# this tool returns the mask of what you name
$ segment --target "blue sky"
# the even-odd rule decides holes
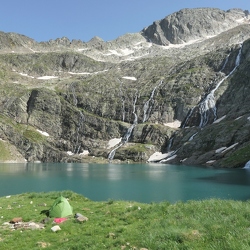
[[[13,32],[25,35],[39,42],[59,38],[65,36],[71,39],[79,39],[86,42],[95,36],[99,36],[106,41],[112,40],[126,33],[133,33],[141,31],[145,27],[151,25],[154,21],[162,19],[166,16],[183,8],[213,7],[225,10],[232,8],[239,8],[250,11],[250,0],[176,0],[172,1],[162,0],[72,0],[1,0],[0,31],[7,32]]]

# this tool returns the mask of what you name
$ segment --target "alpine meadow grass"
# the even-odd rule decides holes
[[[100,202],[92,201],[85,197],[70,191],[39,193],[27,193],[0,198],[0,249],[64,249],[132,249],[193,249],[235,250],[244,249],[250,249],[250,201],[245,201],[224,200],[216,199],[170,203],[166,201],[164,202],[147,204],[130,201],[111,200]],[[62,230],[54,232],[50,229],[56,225],[53,218],[49,218],[42,229],[20,228],[14,229],[13,225],[6,223],[17,217],[22,217],[23,223],[40,223],[47,216],[42,211],[49,209],[56,198],[61,195],[65,197],[73,208],[73,215],[68,217],[65,222],[58,224]],[[74,217],[74,213],[80,213],[89,219],[84,222],[79,222]]]

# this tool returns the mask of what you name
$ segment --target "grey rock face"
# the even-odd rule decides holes
[[[199,8],[195,9],[184,9],[172,14],[161,20],[155,22],[147,28],[143,29],[142,34],[154,43],[161,45],[178,44],[186,43],[190,41],[216,35],[222,32],[234,27],[238,25],[238,22],[246,16],[244,11],[236,9],[226,12],[219,9],[209,8]]]

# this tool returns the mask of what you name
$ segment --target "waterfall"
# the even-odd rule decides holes
[[[199,133],[197,132],[195,133],[190,137],[188,141],[192,141],[194,137]]]
[[[245,164],[244,169],[250,169],[250,160]]]
[[[214,96],[214,91],[212,90],[206,97],[198,106],[200,115],[201,115],[199,127],[203,127],[208,123],[209,119],[209,110],[212,109],[214,117],[214,121],[216,118],[216,104]]]
[[[178,148],[178,149],[174,151],[170,151],[172,146],[175,134],[169,139],[168,147],[167,145],[167,150],[166,157],[160,160],[160,161],[158,162],[163,163],[175,158],[177,155],[176,153],[178,152],[180,148]]]
[[[239,65],[240,64],[242,49],[242,44],[241,44],[238,55],[237,55],[235,63],[235,66],[231,72],[226,76],[218,83],[217,83],[215,88],[213,89],[212,90],[198,106],[201,117],[199,127],[203,127],[208,123],[209,119],[209,110],[212,109],[213,114],[214,118],[214,122],[217,118],[217,114],[216,103],[214,95],[215,92],[224,81],[230,76],[231,76]],[[225,68],[225,63],[227,63],[228,60],[226,60],[220,72]]]
[[[122,121],[126,120],[125,119],[125,102],[122,89],[123,89],[123,82],[122,81],[118,79],[118,80],[120,83],[120,95],[122,103]]]
[[[125,101],[126,100],[122,99],[122,119],[123,123],[125,119]]]
[[[211,111],[212,113],[214,118],[214,122],[217,118],[217,116],[216,101],[214,95],[215,92],[226,79],[232,75],[240,64],[243,44],[240,44],[240,48],[237,56],[235,61],[235,65],[231,72],[218,82],[216,85],[204,99],[196,106],[191,109],[190,110],[188,114],[181,127],[184,128],[193,114],[194,108],[198,108],[201,117],[199,127],[201,128],[205,126],[209,121],[209,116]],[[165,162],[169,160],[173,159],[178,155],[176,154],[179,149],[175,150],[177,151],[171,152],[169,153],[171,153],[167,158],[160,161],[161,162]],[[228,62],[230,55],[230,53],[226,58],[224,63],[220,71],[221,72],[224,70]],[[195,132],[187,141],[191,141],[198,133],[199,132]],[[250,168],[250,161],[246,163],[245,168]],[[170,148],[168,145],[168,150],[169,152]]]
[[[169,152],[168,156],[165,158],[161,160],[160,159],[160,163],[163,163],[173,159],[178,155],[176,154],[180,149],[179,147],[177,150]]]
[[[122,143],[120,144],[112,150],[110,152],[108,156],[108,160],[111,161],[112,161],[115,155],[117,149],[119,149],[122,145],[123,147],[124,143]]]
[[[130,126],[125,134],[122,139],[120,144],[112,150],[110,152],[108,156],[108,160],[111,161],[112,161],[115,155],[117,149],[118,149],[125,144],[126,144],[131,136],[133,130],[138,123],[138,118],[136,112],[135,105],[136,107],[137,97],[138,99],[137,94],[137,93],[136,91],[135,98],[135,99],[133,103],[133,112],[132,112],[134,116],[134,120],[132,125]]]
[[[170,152],[170,148],[171,149],[174,137],[171,137],[169,141],[168,147],[167,148],[167,152]]]
[[[156,91],[157,86],[155,86],[150,96],[150,97],[145,103],[143,107],[144,116],[143,117],[143,122],[147,121],[149,117],[150,111],[151,113],[152,106],[150,106],[150,102],[152,102],[153,105],[154,100],[153,100],[155,89]]]
[[[217,114],[216,103],[214,95],[215,91],[219,88],[219,86],[230,76],[228,75],[222,79],[216,86],[205,98],[198,106],[201,117],[199,127],[203,127],[208,123],[209,119],[209,110],[212,109],[213,114],[214,118],[214,122],[217,118]]]
[[[201,115],[200,120],[199,127],[203,128],[202,127],[206,126],[209,121],[209,117],[210,113],[211,110],[214,118],[214,122],[217,118],[217,116],[216,101],[214,95],[215,92],[220,86],[228,77],[232,75],[239,65],[240,64],[242,49],[242,44],[241,42],[239,51],[235,61],[235,65],[232,71],[216,84],[215,88],[211,90],[211,92],[196,106],[191,109],[188,114],[182,126],[182,128],[184,128],[191,117],[195,108],[197,107],[199,111],[200,117]],[[222,72],[225,68],[228,62],[231,53],[227,55],[226,59],[220,71],[218,72]]]
[[[79,110],[78,109],[79,113],[79,118],[76,130],[76,140],[75,145],[73,149],[73,153],[75,154],[79,154],[81,147],[81,142],[79,142],[80,130],[81,132],[83,121],[84,123],[84,117],[83,113]],[[73,104],[76,108],[77,107],[78,101],[76,96],[75,91],[74,83],[71,83],[70,88],[71,93],[73,98]]]
[[[195,107],[192,107],[188,114],[188,115],[183,124],[183,125],[180,127],[185,128],[186,125],[193,113],[193,111]]]
[[[232,75],[236,69],[240,64],[242,51],[243,43],[241,43],[240,46],[239,52],[236,58],[235,65],[234,69],[228,74],[228,76]]]
[[[134,128],[138,123],[138,118],[136,113],[135,112],[135,107],[137,100],[137,92],[135,98],[133,105],[133,112],[132,112],[134,116],[134,120],[132,126],[128,129],[126,134],[125,135],[122,140],[126,143],[126,141],[127,143],[129,139]]]
[[[220,71],[221,72],[224,70],[228,62],[229,58],[229,57],[231,53],[230,52],[227,56],[225,61]]]
[[[81,128],[82,130],[82,125],[84,121],[84,117],[83,113],[79,110],[79,118],[78,125],[76,131],[76,140],[75,147],[73,151],[73,153],[78,154],[79,154],[81,147],[81,141],[79,144],[79,137]]]
[[[153,99],[155,91],[158,87],[160,87],[161,84],[162,86],[163,81],[159,81],[161,82],[156,86],[154,88],[152,92],[151,93],[150,97],[145,103],[143,109],[144,114],[143,118],[143,122],[146,122],[149,118],[150,112],[151,114],[152,104],[150,107],[150,103],[154,104],[152,103],[154,103],[154,99]]]

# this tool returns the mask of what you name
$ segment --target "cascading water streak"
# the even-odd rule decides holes
[[[110,152],[108,156],[108,160],[111,161],[112,161],[115,155],[117,149],[119,149],[122,145],[123,147],[124,143],[122,143],[120,144],[112,150]]]
[[[167,152],[170,152],[173,142],[174,137],[171,137],[169,141],[168,147],[167,148]]]
[[[194,138],[198,133],[199,132],[194,133],[188,140],[188,141],[192,141]]]
[[[215,89],[214,87],[208,95],[196,106],[191,109],[189,113],[182,126],[182,128],[185,128],[187,123],[191,117],[195,108],[197,107],[199,111],[200,116],[200,120],[199,127],[203,128],[202,127],[206,126],[209,121],[210,109],[213,116],[214,118],[214,122],[217,118],[217,116],[216,101],[214,95],[215,92],[226,79],[233,74],[235,70],[236,70],[240,63],[242,50],[242,46],[243,44],[241,42],[239,51],[235,61],[235,65],[232,71],[216,84]],[[228,62],[231,52],[226,58],[226,59],[220,71],[221,72],[224,70]]]
[[[143,122],[146,122],[149,118],[150,112],[151,114],[152,104],[150,107],[150,103],[154,104],[152,103],[154,103],[154,99],[152,98],[154,98],[155,90],[162,85],[163,81],[159,81],[161,82],[156,86],[154,88],[151,94],[149,99],[145,102],[143,109],[144,114],[143,118]]]
[[[185,128],[186,125],[193,113],[195,107],[192,107],[189,112],[188,115],[185,120],[182,126],[182,128]]]
[[[215,92],[226,79],[233,74],[237,67],[239,66],[241,57],[242,47],[242,43],[235,61],[235,66],[231,72],[220,81],[216,85],[215,87],[198,106],[201,117],[199,127],[203,127],[208,124],[209,118],[209,110],[212,109],[213,114],[214,118],[214,122],[217,118],[217,114],[216,103],[214,95]],[[222,71],[225,67],[225,65],[226,67],[225,62],[221,70],[219,71]],[[226,62],[228,61],[227,59]]]
[[[81,147],[81,142],[79,143],[80,130],[81,130],[83,122],[84,122],[84,116],[82,112],[80,110],[79,113],[79,117],[78,126],[76,130],[76,140],[75,147],[73,151],[75,154],[79,154]]]
[[[250,169],[250,160],[245,164],[244,169]]]
[[[126,144],[131,136],[133,130],[138,123],[138,117],[136,113],[136,108],[135,108],[138,96],[137,98],[137,93],[136,91],[135,99],[133,103],[133,112],[132,112],[134,116],[134,120],[132,125],[130,126],[125,134],[122,139],[120,144],[112,150],[110,152],[108,156],[108,160],[111,161],[112,161],[115,155],[117,149],[118,149],[125,144]]]
[[[196,106],[191,109],[190,110],[182,126],[182,128],[184,128],[191,117],[195,108],[198,107],[199,112],[201,117],[200,118],[200,122],[199,127],[201,128],[205,126],[209,121],[210,110],[212,111],[214,119],[214,122],[217,118],[217,116],[216,101],[214,95],[215,92],[226,79],[234,73],[237,68],[240,64],[241,58],[242,48],[243,44],[240,44],[240,48],[237,56],[235,61],[235,65],[231,72],[216,84],[215,88],[213,88],[207,96]],[[161,162],[165,162],[172,158],[172,157],[176,157],[177,150],[169,155],[167,158],[160,161]],[[230,55],[229,53],[220,71],[221,72],[224,70],[228,62]],[[188,141],[190,141],[199,133],[197,132],[196,132],[190,137]],[[250,163],[247,165],[250,166]]]
[[[231,53],[230,52],[227,56],[225,61],[220,71],[221,72],[224,70],[228,62],[229,58],[229,57]]]
[[[122,81],[118,79],[118,80],[120,83],[120,95],[122,103],[122,121],[126,120],[125,119],[125,102],[122,89],[123,89],[123,82]]]
[[[75,154],[79,154],[81,147],[81,142],[79,142],[80,130],[82,129],[82,125],[84,121],[84,117],[83,113],[79,110],[78,109],[79,113],[79,118],[76,130],[76,140],[75,145],[73,149],[73,153]],[[77,107],[78,101],[76,96],[75,91],[74,83],[73,82],[70,86],[70,90],[73,98],[73,105]]]

